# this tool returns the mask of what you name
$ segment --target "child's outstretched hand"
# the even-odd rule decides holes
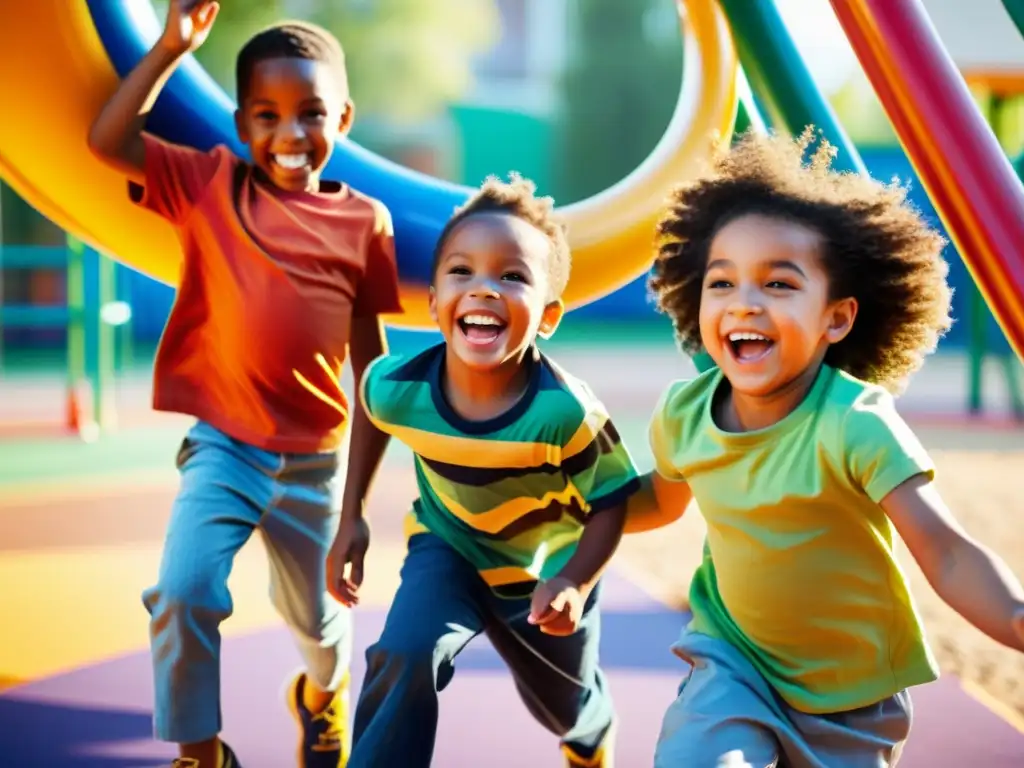
[[[327,588],[330,594],[343,604],[350,607],[359,604],[358,590],[363,580],[365,556],[370,542],[370,531],[366,518],[347,515],[343,512],[337,534],[329,552],[326,567]]]
[[[173,52],[182,54],[192,52],[199,48],[207,38],[219,10],[219,3],[212,0],[170,0],[167,18],[164,31],[159,42]]]
[[[532,595],[530,612],[527,622],[538,626],[543,633],[556,636],[568,636],[575,632],[581,619],[585,600],[578,587],[569,580],[563,577],[557,576],[546,581],[539,582]]]

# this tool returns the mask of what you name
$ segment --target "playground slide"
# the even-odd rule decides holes
[[[152,277],[173,285],[179,276],[180,250],[169,225],[128,203],[124,181],[90,156],[85,139],[90,123],[118,80],[135,65],[159,34],[161,24],[148,0],[0,0],[0,69],[9,74],[0,79],[0,105],[15,118],[0,122],[0,176],[43,214],[98,249]],[[736,111],[736,60],[727,24],[715,0],[682,0],[679,7],[686,47],[685,76],[678,106],[665,136],[647,160],[629,176],[605,192],[560,210],[569,226],[574,250],[574,272],[566,297],[570,308],[597,299],[641,275],[649,265],[653,220],[669,186],[692,175],[709,153],[713,135],[729,135]],[[436,236],[454,207],[464,200],[469,190],[401,168],[346,139],[339,142],[325,175],[342,179],[383,201],[393,213],[407,315],[394,322],[411,328],[430,326],[423,295],[429,276],[430,258]],[[146,125],[161,137],[205,149],[223,142],[243,154],[234,132],[231,100],[190,57],[170,80]]]
[[[851,44],[897,132],[908,155],[957,248],[1018,356],[1024,359],[1024,258],[1021,248],[1024,238],[1024,187],[971,96],[966,85],[938,37],[920,0],[832,0],[832,5]]]

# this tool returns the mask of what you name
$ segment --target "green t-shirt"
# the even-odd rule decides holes
[[[650,438],[658,472],[669,480],[686,480],[708,526],[704,557],[691,586],[692,629],[725,640],[743,652],[785,700],[797,710],[812,713],[840,712],[877,702],[905,688],[937,679],[937,665],[923,638],[922,625],[893,548],[894,528],[878,503],[904,481],[920,473],[934,475],[933,463],[897,411],[888,392],[824,365],[804,402],[783,420],[765,429],[743,433],[722,432],[713,421],[712,400],[724,377],[716,367],[691,380],[673,383],[663,396],[652,419]]]
[[[636,468],[602,404],[586,386],[535,350],[526,394],[509,412],[485,422],[467,421],[454,412],[445,399],[441,385],[446,347],[442,343],[414,356],[385,356],[374,361],[364,374],[360,395],[367,413],[378,428],[404,442],[414,453],[419,497],[405,526],[409,536],[426,530],[442,538],[473,565],[498,596],[521,597],[530,594],[537,580],[556,575],[575,550],[587,518],[626,500],[640,486]]]

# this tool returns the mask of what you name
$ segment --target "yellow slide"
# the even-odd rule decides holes
[[[180,254],[174,232],[165,222],[129,203],[124,178],[93,158],[85,143],[91,122],[119,80],[96,32],[85,0],[0,0],[0,101],[5,116],[0,122],[0,175],[22,197],[53,222],[101,250],[166,283],[177,283]]]
[[[124,68],[127,38],[158,23],[148,0],[0,0],[0,99],[5,119],[0,122],[0,174],[20,195],[58,225],[105,253],[155,279],[175,285],[180,271],[181,251],[170,225],[129,203],[124,179],[94,160],[85,144],[89,125],[119,80],[111,56]],[[609,190],[558,211],[569,228],[574,255],[573,275],[565,297],[570,307],[585,304],[611,292],[646,272],[652,257],[653,221],[670,186],[691,177],[709,154],[714,137],[730,134],[736,109],[736,58],[727,24],[715,0],[682,0],[679,4],[686,54],[684,83],[676,111],[662,141],[635,171]],[[452,210],[452,199],[463,200],[467,190],[405,170],[347,141],[340,141],[327,173],[340,169],[354,185],[388,204],[395,222],[406,314],[395,321],[414,328],[432,325],[420,298],[429,279],[429,264],[435,238]],[[169,117],[192,129],[190,142],[223,143],[231,138],[218,133],[231,123],[227,101],[194,81],[201,71],[193,67],[170,83],[179,101],[198,110],[193,117],[172,112]],[[209,114],[217,115],[216,130],[198,125]],[[172,109],[160,100],[154,114]],[[151,121],[158,133],[169,122]]]

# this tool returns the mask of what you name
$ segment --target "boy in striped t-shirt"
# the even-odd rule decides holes
[[[451,220],[438,240],[430,302],[445,341],[417,355],[381,357],[366,370],[360,390],[364,409],[381,433],[397,437],[414,451],[419,494],[406,525],[411,539],[400,585],[380,639],[367,651],[368,669],[356,712],[351,768],[388,765],[429,766],[434,749],[439,693],[451,679],[455,657],[477,634],[485,633],[510,668],[524,702],[539,721],[560,737],[568,766],[610,766],[613,709],[598,661],[598,578],[623,533],[626,498],[640,486],[634,464],[602,405],[584,383],[565,373],[538,351],[535,338],[553,333],[563,313],[560,297],[568,278],[569,254],[563,229],[551,217],[551,200],[535,197],[533,184],[515,177],[508,185],[492,179]],[[332,587],[343,602],[355,602],[368,535],[361,509],[346,509],[330,565]],[[355,571],[344,578],[346,563]]]

